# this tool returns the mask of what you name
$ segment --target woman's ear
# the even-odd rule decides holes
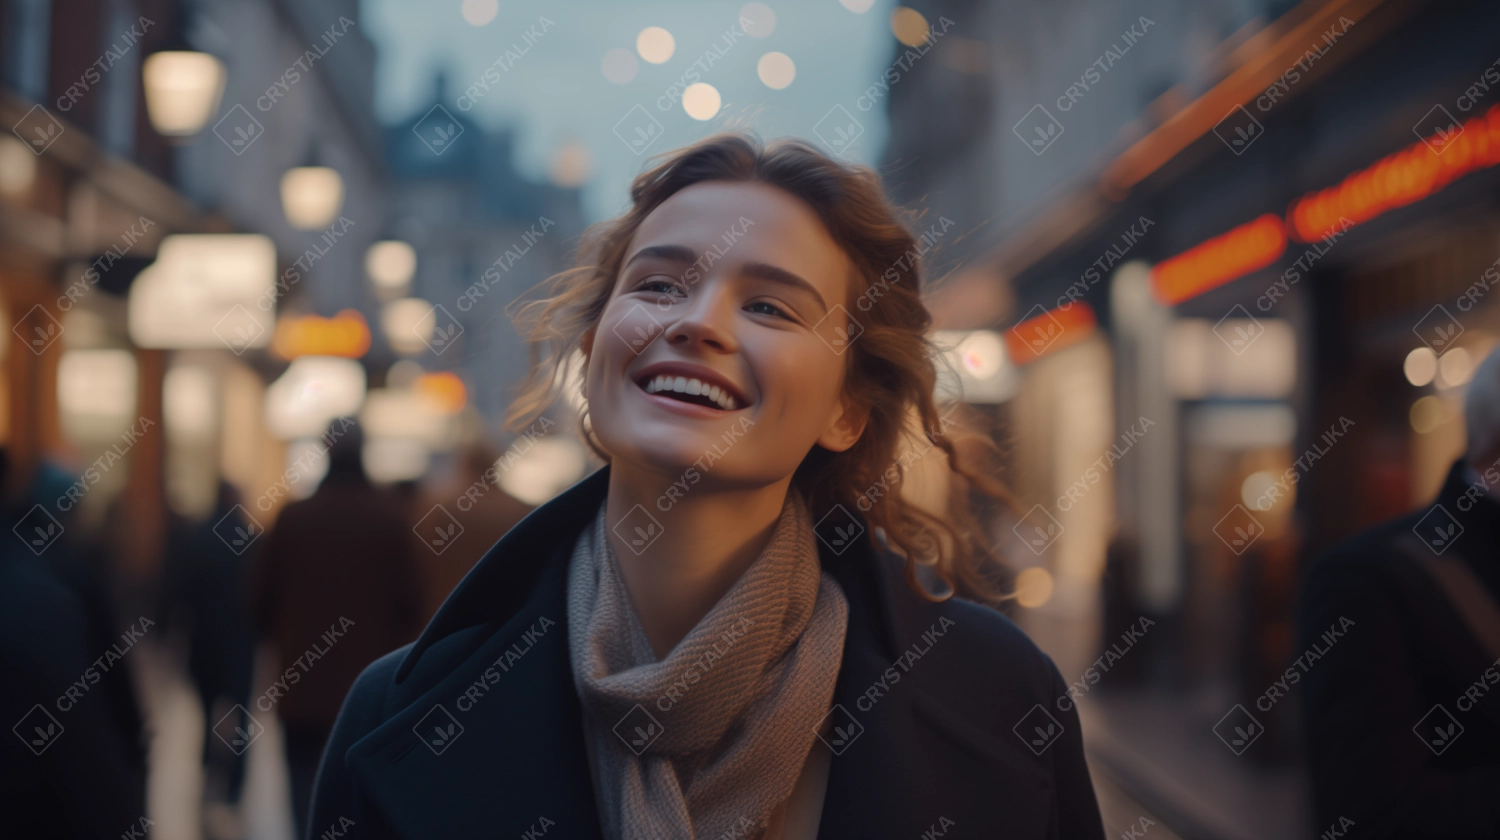
[[[842,452],[847,450],[859,440],[869,419],[869,412],[867,408],[852,405],[847,397],[842,397],[836,405],[828,427],[818,439],[817,444],[833,452]]]

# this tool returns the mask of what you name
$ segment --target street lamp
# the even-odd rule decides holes
[[[410,244],[397,240],[382,240],[372,244],[366,253],[365,268],[379,297],[383,300],[403,296],[408,289],[416,268],[416,252]]]
[[[168,50],[151,54],[144,60],[142,70],[143,86],[149,120],[157,132],[167,137],[185,137],[197,134],[217,111],[225,83],[226,71],[222,62],[211,54],[188,50]]]
[[[337,218],[343,201],[344,189],[342,178],[336,170],[325,166],[301,166],[289,169],[281,178],[280,189],[284,213],[289,223],[294,227],[305,230],[318,230],[324,228]]]

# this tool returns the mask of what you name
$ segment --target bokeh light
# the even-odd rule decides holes
[[[780,52],[770,52],[763,55],[757,63],[757,74],[761,82],[770,88],[777,90],[784,89],[790,85],[795,78],[796,72],[794,63],[790,57]]]
[[[496,16],[498,12],[498,0],[463,0],[461,11],[462,16],[466,22],[472,26],[479,27],[490,23]]]
[[[930,28],[927,20],[920,12],[908,7],[898,7],[892,12],[890,24],[892,33],[898,41],[908,46],[918,46],[924,43],[928,39]]]
[[[746,35],[753,38],[765,38],[774,32],[776,24],[776,16],[773,10],[763,2],[752,2],[745,5],[740,9],[739,16],[746,22],[743,24]]]
[[[684,92],[682,99],[683,106],[688,115],[696,120],[703,121],[709,120],[719,112],[721,105],[721,98],[718,90],[711,85],[700,82],[689,86]]]
[[[1022,606],[1029,608],[1039,607],[1049,602],[1054,590],[1054,579],[1050,572],[1042,567],[1031,567],[1021,571],[1017,576],[1015,582],[1016,601]]]
[[[642,59],[653,64],[662,64],[669,60],[675,52],[675,38],[664,28],[653,26],[643,29],[638,35],[636,41],[636,50]]]
[[[1422,387],[1432,382],[1437,372],[1438,366],[1437,356],[1430,348],[1424,346],[1413,349],[1407,356],[1403,365],[1404,372],[1407,379],[1413,386]]]
[[[627,84],[637,76],[639,66],[635,54],[629,50],[621,47],[617,47],[606,51],[601,62],[601,70],[606,80],[614,84],[621,85]]]

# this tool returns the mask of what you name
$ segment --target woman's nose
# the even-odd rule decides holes
[[[669,343],[681,346],[686,345],[703,344],[721,352],[734,352],[739,347],[735,335],[735,308],[733,298],[723,290],[710,287],[698,290],[685,301],[674,304],[669,314],[673,319],[665,328],[665,337]]]

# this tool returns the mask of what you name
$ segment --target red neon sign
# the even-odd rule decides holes
[[[1166,305],[1175,305],[1252,272],[1270,265],[1284,253],[1287,245],[1287,235],[1280,216],[1266,213],[1260,217],[1204,242],[1155,266],[1151,278],[1154,295]]]
[[[1288,213],[1290,231],[1299,242],[1315,242],[1332,230],[1345,226],[1343,220],[1362,223],[1389,211],[1418,201],[1438,191],[1461,176],[1500,163],[1500,105],[1462,124],[1459,132],[1450,136],[1441,131],[1384,158],[1368,168],[1350,175],[1337,185],[1307,194],[1294,202]]]

